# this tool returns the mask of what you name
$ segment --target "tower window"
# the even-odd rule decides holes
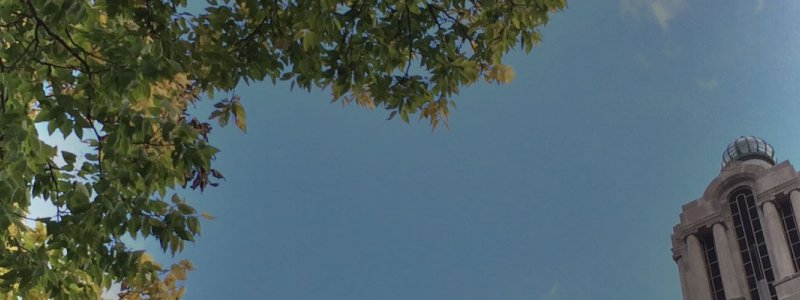
[[[704,251],[711,284],[712,293],[714,297],[714,300],[726,300],[725,295],[722,283],[721,275],[713,237],[705,237],[702,241]]]
[[[734,225],[734,229],[739,247],[742,260],[744,264],[745,273],[751,299],[756,300],[777,300],[777,295],[773,284],[774,276],[768,254],[763,231],[752,191],[746,187],[740,187],[730,195],[729,202]]]
[[[800,270],[800,233],[798,230],[792,206],[790,202],[787,201],[779,206],[779,210],[789,245],[796,270]]]

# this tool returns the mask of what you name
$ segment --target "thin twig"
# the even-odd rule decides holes
[[[55,191],[54,195],[55,199],[54,203],[56,207],[57,211],[56,217],[59,222],[61,219],[62,214],[61,207],[61,203],[59,197],[60,189],[57,176],[55,174],[52,162],[48,161],[48,163],[47,164],[51,179],[55,187]]]

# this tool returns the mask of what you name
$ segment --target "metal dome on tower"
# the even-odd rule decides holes
[[[727,167],[732,161],[744,161],[752,159],[758,159],[766,162],[771,165],[775,165],[775,159],[773,147],[762,139],[754,136],[741,136],[727,146],[727,148],[723,154],[722,168]]]

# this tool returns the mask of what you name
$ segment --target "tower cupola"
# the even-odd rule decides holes
[[[741,136],[727,146],[727,148],[723,154],[722,169],[725,169],[732,161],[739,161],[741,162],[753,159],[761,160],[770,164],[768,165],[775,165],[775,159],[773,147],[762,139],[754,136]]]

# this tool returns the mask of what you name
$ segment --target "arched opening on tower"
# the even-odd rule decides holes
[[[749,187],[740,187],[733,191],[729,198],[729,202],[737,240],[744,267],[749,292],[752,300],[777,300],[777,294],[773,284],[774,276],[758,212],[753,193]]]

